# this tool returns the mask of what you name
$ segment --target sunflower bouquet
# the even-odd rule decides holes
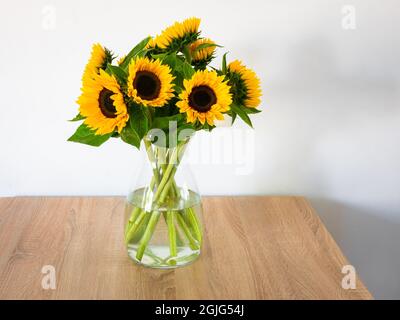
[[[184,186],[178,184],[175,177],[181,160],[191,136],[198,130],[210,131],[215,128],[216,120],[222,120],[227,116],[231,117],[233,123],[238,116],[251,127],[250,115],[257,113],[261,95],[260,82],[255,73],[237,60],[227,63],[225,52],[220,67],[210,66],[215,57],[215,51],[220,46],[210,39],[201,37],[199,29],[200,19],[190,18],[180,22],[176,22],[154,37],[147,37],[135,46],[128,54],[117,59],[111,51],[99,44],[93,45],[91,56],[85,68],[82,80],[82,93],[78,99],[79,113],[72,121],[84,121],[68,140],[98,147],[111,138],[117,138],[139,149],[143,145],[150,163],[152,175],[145,187],[135,191],[128,197],[130,205],[126,209],[125,241],[130,255],[136,262],[154,267],[172,267],[188,263],[199,255],[202,241],[202,230],[199,215],[201,208],[200,198],[191,190],[185,190]],[[153,248],[151,242],[161,216],[167,231],[168,244],[161,253]]]

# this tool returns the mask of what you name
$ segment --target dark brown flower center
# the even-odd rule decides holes
[[[137,91],[139,97],[145,100],[152,100],[158,97],[160,92],[161,87],[161,83],[158,77],[154,73],[147,71],[138,71],[133,82],[133,86]]]
[[[100,92],[99,96],[98,101],[100,108],[101,111],[104,116],[108,118],[115,118],[116,116],[116,109],[114,105],[114,101],[110,97],[115,94],[115,93],[108,89],[104,88]]]
[[[189,96],[189,105],[194,109],[199,112],[203,113],[209,111],[213,105],[218,101],[214,92],[210,87],[202,85],[203,86],[194,87],[191,92]]]

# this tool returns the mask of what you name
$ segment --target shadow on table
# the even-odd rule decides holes
[[[379,217],[379,215],[391,215],[386,212],[365,208],[360,208],[329,200],[320,198],[311,198],[312,205],[316,210],[332,235],[346,256],[355,267],[361,278],[373,295],[375,299],[400,299],[400,222],[393,218],[393,221]]]

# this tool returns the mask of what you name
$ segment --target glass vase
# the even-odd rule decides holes
[[[151,137],[144,137],[142,147],[143,165],[134,187],[127,197],[125,209],[125,242],[129,257],[138,264],[155,268],[173,268],[189,264],[199,257],[202,243],[202,211],[201,198],[199,194],[188,164],[182,163],[182,158],[189,142],[189,137],[173,146],[166,146],[161,144],[153,143]]]

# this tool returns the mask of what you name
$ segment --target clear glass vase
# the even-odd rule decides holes
[[[135,185],[127,196],[125,211],[125,241],[129,257],[139,264],[155,268],[173,268],[186,265],[197,259],[200,254],[202,239],[202,211],[201,198],[197,191],[196,185],[188,165],[180,161],[191,138],[180,141],[173,147],[166,147],[156,143],[152,143],[151,138],[145,136],[143,140],[142,151],[144,160],[143,166]]]

